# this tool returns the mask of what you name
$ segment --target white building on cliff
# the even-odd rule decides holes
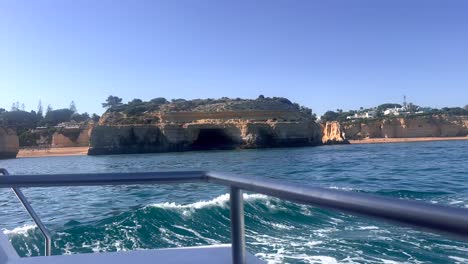
[[[348,116],[347,118],[348,120],[353,119],[370,119],[375,118],[377,114],[376,111],[367,111],[369,112],[356,113],[352,116]]]
[[[393,108],[389,108],[384,111],[384,115],[387,116],[393,115],[396,116],[402,115],[409,114],[409,110],[408,112],[407,107],[404,106],[400,108],[397,107]]]

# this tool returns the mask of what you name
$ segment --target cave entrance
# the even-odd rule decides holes
[[[222,149],[234,149],[237,144],[232,138],[227,135],[223,129],[200,129],[199,134],[197,139],[193,142],[192,147],[195,150],[201,150]]]
[[[276,142],[274,136],[270,133],[267,131],[263,129],[262,129],[258,131],[258,139],[257,144],[261,146],[267,147],[271,147],[275,146]]]

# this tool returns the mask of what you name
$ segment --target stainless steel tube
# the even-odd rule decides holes
[[[246,264],[245,242],[244,219],[243,194],[241,189],[234,187],[230,187],[230,205],[231,223],[232,261],[233,264]]]
[[[38,227],[42,233],[45,239],[45,255],[50,257],[51,253],[51,237],[47,229],[42,222],[22,192],[19,188],[12,188],[13,191],[35,223]],[[9,175],[8,171],[4,169],[0,169],[0,173],[4,174],[3,175],[7,176]]]

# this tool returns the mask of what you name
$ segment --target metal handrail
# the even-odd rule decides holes
[[[315,187],[308,187],[262,178],[233,176],[211,172],[195,171],[177,172],[122,173],[80,174],[32,175],[17,175],[13,176],[7,175],[0,177],[0,188],[39,187],[74,186],[124,185],[135,184],[152,184],[198,182],[206,182],[230,186],[231,235],[233,263],[245,263],[245,247],[243,201],[242,190],[264,194],[294,202],[327,208],[358,215],[368,216],[425,229],[438,233],[448,234],[463,239],[468,239],[468,209],[458,208],[401,199],[384,197],[367,194]]]
[[[49,232],[36,213],[22,192],[19,188],[11,188],[23,206],[39,228],[45,239],[45,255],[50,257],[51,253],[51,237]],[[4,175],[5,176],[10,176],[9,172],[5,169],[0,168],[0,174]]]

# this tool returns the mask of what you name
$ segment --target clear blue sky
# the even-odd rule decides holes
[[[123,97],[125,102],[134,98],[149,99],[156,97],[177,98],[238,97],[255,98],[260,94],[267,96],[282,96],[309,107],[320,114],[329,109],[353,109],[377,105],[386,102],[401,102],[404,93],[413,103],[437,107],[446,106],[462,106],[468,103],[468,1],[460,0],[390,0],[386,1],[364,0],[323,1],[309,0],[239,0],[233,1],[205,0],[1,0],[0,5],[0,106],[9,109],[14,101],[23,102],[28,110],[36,108],[39,99],[55,108],[67,107],[73,99],[80,111],[103,113],[100,103],[110,94]]]

